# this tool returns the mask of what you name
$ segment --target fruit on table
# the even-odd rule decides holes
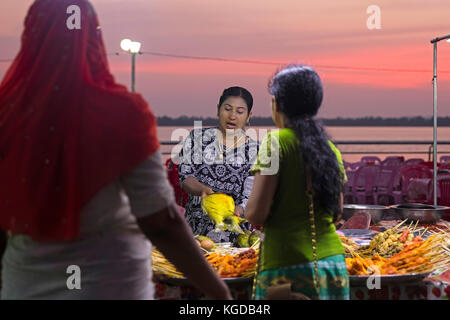
[[[209,238],[205,236],[200,235],[196,235],[195,238],[199,244],[202,248],[209,251],[210,250],[215,248],[216,246],[216,244]]]
[[[249,243],[250,231],[246,231],[242,234],[240,234],[238,235],[236,243],[237,247],[244,248],[246,248],[250,246]]]
[[[206,250],[210,250],[214,248],[215,247],[215,243],[213,241],[205,239],[206,240],[201,241],[200,245],[202,245],[200,246]]]
[[[249,239],[249,244],[250,248],[254,244],[259,240],[261,240],[262,236],[262,232],[258,230],[255,230],[250,234]]]
[[[233,198],[225,194],[221,193],[215,193],[210,195],[209,195],[202,199],[201,206],[205,212],[215,224],[217,231],[222,231],[226,230],[241,234],[244,233],[239,224],[246,219],[241,218],[234,215],[235,206]]]

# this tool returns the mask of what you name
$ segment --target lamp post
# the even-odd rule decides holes
[[[120,45],[122,49],[123,50],[131,54],[132,61],[131,66],[132,67],[131,74],[131,91],[135,93],[135,66],[136,54],[140,53],[141,44],[140,42],[136,42],[132,41],[129,39],[126,39],[122,40]]]
[[[438,205],[437,204],[437,44],[439,41],[446,40],[450,43],[450,34],[445,36],[436,38],[430,41],[433,45],[433,198],[434,206]]]

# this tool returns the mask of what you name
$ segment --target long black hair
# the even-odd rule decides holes
[[[321,105],[323,97],[323,87],[319,76],[311,67],[300,65],[289,65],[276,73],[269,82],[269,92],[274,96],[278,107],[286,116],[289,122],[287,126],[295,130],[300,142],[300,152],[305,162],[311,170],[312,182],[315,200],[324,209],[333,210],[335,220],[340,212],[339,201],[342,188],[339,165],[335,154],[328,143],[329,138],[321,124],[313,118],[317,113]]]

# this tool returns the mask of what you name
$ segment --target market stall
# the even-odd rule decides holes
[[[430,220],[431,213],[418,214],[420,205],[416,205],[414,212],[408,211],[408,215],[417,217],[403,220],[404,215],[396,208],[391,207],[385,211],[383,219],[365,229],[353,230],[344,229],[339,231],[348,256],[346,260],[350,278],[351,300],[421,300],[450,299],[450,224],[437,216],[435,221]],[[369,206],[365,213],[371,213]]]
[[[208,250],[204,249],[206,259],[218,273],[228,286],[234,299],[241,300],[247,300],[251,299],[253,281],[253,277],[256,269],[259,240],[248,248],[240,248],[232,247],[230,243],[216,244]],[[198,290],[168,261],[164,257],[155,247],[152,253],[154,280],[156,287],[155,298],[162,300],[197,300],[206,299],[203,293]]]
[[[420,205],[412,205],[405,214],[402,207],[392,207],[370,206],[362,207],[348,206],[344,216],[348,219],[337,232],[346,251],[346,260],[350,284],[350,299],[355,300],[420,300],[450,299],[450,223],[441,219],[442,212],[426,208]],[[253,280],[256,269],[261,235],[258,230],[251,233],[243,233],[236,244],[227,243],[217,244],[202,236],[197,236],[198,243],[204,252],[206,259],[229,286],[234,299],[241,300],[251,299]],[[176,299],[197,300],[206,298],[201,292],[194,288],[155,247],[152,254],[154,278],[156,285],[155,299]]]
[[[234,202],[232,198],[224,194],[216,193],[202,199],[202,209],[214,223],[217,230],[228,230],[238,233],[237,239],[233,243],[229,242],[216,243],[204,235],[195,235],[196,240],[206,259],[228,286],[234,299],[247,300],[251,298],[253,280],[256,269],[261,238],[261,232],[257,230],[246,230],[241,228],[240,224],[246,221],[234,215]],[[198,300],[207,298],[192,285],[189,280],[171,264],[155,246],[152,251],[152,268],[156,287],[155,298],[163,300],[172,299]]]

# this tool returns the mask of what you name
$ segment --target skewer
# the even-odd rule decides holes
[[[406,219],[404,220],[400,223],[398,225],[394,226],[394,228],[398,228],[408,220],[409,219]]]
[[[420,236],[420,237],[424,237],[423,236],[428,229],[428,227],[426,227],[423,232]]]
[[[419,222],[419,220],[417,220],[412,232],[415,232],[417,226]]]

